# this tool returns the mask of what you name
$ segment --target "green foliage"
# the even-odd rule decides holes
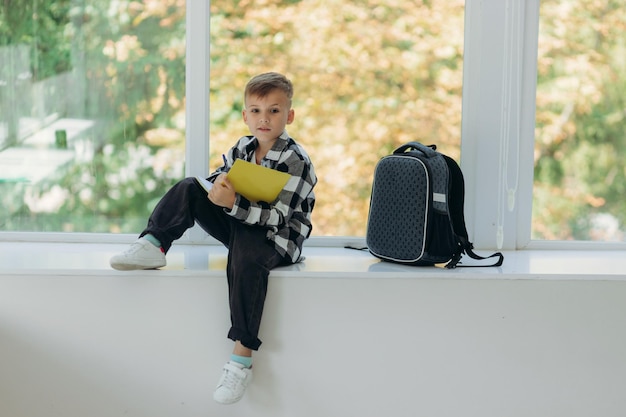
[[[71,4],[71,0],[49,1],[28,1],[5,0],[0,5],[0,45],[8,45],[23,44],[31,46],[31,59],[32,65],[31,72],[35,80],[43,79],[71,69],[71,58],[70,39],[64,31],[59,29],[69,24],[70,20],[69,12]]]
[[[537,94],[537,129],[533,234],[534,238],[593,240],[623,240],[623,232],[610,233],[599,231],[594,219],[609,216],[622,225],[626,224],[626,203],[623,198],[626,170],[623,156],[626,149],[626,137],[624,133],[626,109],[623,92],[626,87],[626,46],[623,35],[626,28],[626,12],[619,1],[547,0],[541,2],[541,22],[539,46],[539,68]]]
[[[320,235],[364,235],[374,166],[379,159],[407,140],[420,140],[439,144],[441,149],[458,157],[460,140],[463,35],[463,1],[401,2],[322,0],[289,3],[275,0],[266,1],[263,7],[244,6],[228,1],[211,1],[211,137],[212,161],[237,138],[247,132],[241,118],[243,86],[251,76],[264,71],[278,71],[287,74],[295,83],[294,105],[296,118],[288,130],[311,154],[319,180],[313,232]]]
[[[87,86],[80,115],[69,112],[60,116],[85,118],[97,121],[96,125],[85,137],[70,145],[92,150],[90,156],[81,158],[46,181],[35,185],[21,210],[4,220],[3,229],[10,230],[117,232],[136,232],[142,229],[155,203],[184,172],[185,18],[184,0],[168,0],[153,2],[86,0],[82,2],[33,0],[20,9],[10,0],[4,2],[1,35],[4,43],[29,45],[34,55],[35,74],[40,78],[60,73],[75,68],[73,87]],[[48,199],[54,207],[39,207]]]

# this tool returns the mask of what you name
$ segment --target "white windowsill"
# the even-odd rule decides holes
[[[505,261],[501,267],[479,268],[457,268],[452,270],[436,267],[415,267],[380,261],[368,252],[342,248],[345,243],[359,244],[358,239],[344,239],[332,238],[328,241],[321,239],[310,239],[303,252],[306,259],[302,263],[275,269],[271,276],[306,278],[331,278],[336,277],[375,278],[510,279],[591,280],[626,280],[626,258],[623,250],[547,250],[543,249],[504,251]],[[226,264],[226,248],[213,242],[205,244],[175,244],[167,255],[168,266],[158,271],[140,271],[122,272],[111,270],[108,259],[114,254],[125,249],[128,242],[107,243],[0,241],[0,275],[68,275],[97,276],[119,274],[158,274],[162,276],[200,276],[223,277]],[[467,264],[476,263],[465,255],[462,260]],[[478,254],[486,256],[492,251],[477,250]]]

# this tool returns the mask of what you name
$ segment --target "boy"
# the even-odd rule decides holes
[[[286,133],[285,126],[294,121],[294,112],[292,108],[293,86],[287,78],[277,73],[265,73],[253,77],[247,84],[244,94],[245,106],[242,116],[252,135],[241,137],[225,156],[224,165],[207,177],[214,185],[207,194],[194,178],[187,178],[174,185],[159,202],[150,216],[147,227],[126,251],[111,258],[111,267],[120,270],[159,268],[166,265],[165,255],[174,241],[196,222],[208,233],[229,248],[227,268],[231,325],[228,335],[235,343],[230,360],[224,367],[222,376],[214,393],[214,400],[224,404],[234,403],[242,397],[252,377],[252,352],[261,345],[258,334],[267,288],[269,271],[278,266],[299,262],[303,243],[312,231],[311,216],[315,201],[313,189],[317,181],[312,164],[306,152]],[[237,158],[291,174],[290,179],[274,202],[252,202],[235,192],[226,175],[230,167]]]

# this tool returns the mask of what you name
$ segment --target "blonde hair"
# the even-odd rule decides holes
[[[274,90],[279,90],[285,93],[291,103],[293,95],[293,86],[290,80],[283,75],[275,72],[269,72],[267,73],[259,74],[250,79],[246,86],[244,94],[244,99],[252,95],[257,96],[262,98],[266,96]]]

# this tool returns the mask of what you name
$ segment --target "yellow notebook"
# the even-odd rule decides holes
[[[277,198],[280,192],[286,185],[291,175],[283,172],[251,163],[241,159],[236,159],[233,165],[226,176],[237,192],[249,200],[255,202],[259,201],[272,202]]]

